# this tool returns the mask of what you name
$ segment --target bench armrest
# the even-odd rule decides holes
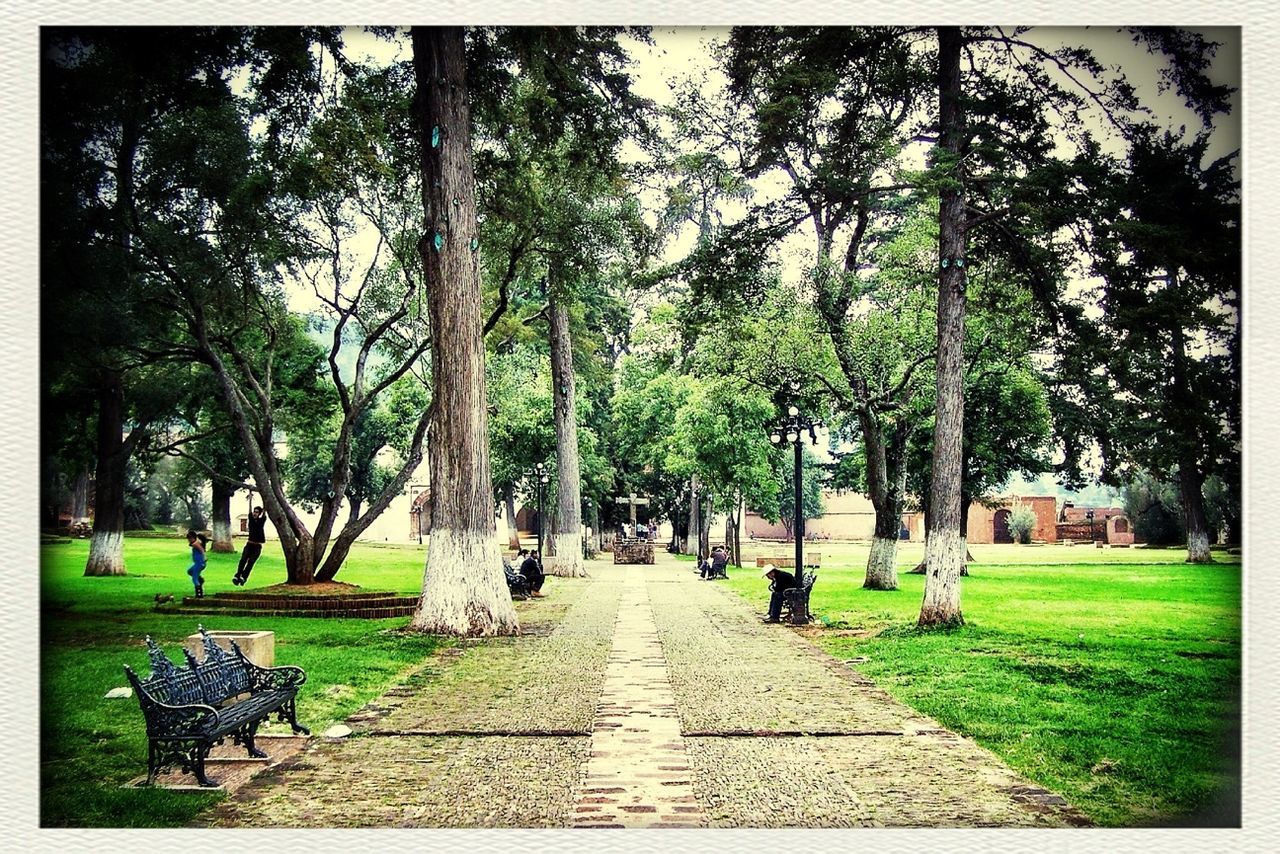
[[[300,667],[289,665],[270,667],[263,667],[244,659],[249,669],[252,690],[256,692],[261,690],[297,688],[305,683],[307,677],[305,671]]]
[[[211,727],[217,720],[217,710],[207,704],[169,705],[148,696],[142,706],[150,735],[196,734]]]

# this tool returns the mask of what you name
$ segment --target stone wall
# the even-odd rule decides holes
[[[613,545],[614,564],[654,564],[654,545],[652,541],[629,538],[616,538]]]

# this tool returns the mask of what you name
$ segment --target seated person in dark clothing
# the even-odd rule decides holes
[[[768,614],[763,618],[763,622],[770,623],[779,623],[783,601],[783,591],[796,587],[796,581],[794,575],[778,568],[772,564],[766,564],[762,576],[771,580],[770,590],[771,596]]]
[[[704,557],[700,556],[697,561],[696,570],[703,579],[707,578],[711,570],[712,563],[710,556]]]
[[[540,592],[545,579],[539,560],[534,552],[529,551],[520,567],[520,573],[528,580],[532,598],[541,598],[545,595]]]
[[[711,577],[716,578],[727,578],[727,565],[728,557],[726,551],[721,547],[717,546],[713,551],[711,557]]]

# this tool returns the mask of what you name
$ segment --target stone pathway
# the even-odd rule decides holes
[[[1064,799],[1014,774],[998,757],[894,700],[849,666],[828,656],[784,626],[761,624],[747,603],[716,582],[701,582],[688,565],[663,554],[653,566],[590,565],[591,579],[549,579],[546,598],[518,603],[524,633],[521,637],[472,642],[426,663],[347,721],[354,734],[345,740],[314,739],[299,754],[269,769],[200,818],[201,826],[248,827],[1026,827],[1088,824]]]
[[[613,638],[613,644],[593,730],[590,758],[575,804],[574,827],[696,827],[705,824],[705,815],[694,794],[691,774],[675,702],[646,587],[643,566],[622,566],[623,577],[620,610]]]

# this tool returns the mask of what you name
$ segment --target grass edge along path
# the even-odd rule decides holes
[[[854,553],[837,565],[823,565],[812,606],[823,622],[803,634],[870,678],[891,695],[995,753],[1019,773],[1066,797],[1102,826],[1229,825],[1239,822],[1240,563],[1224,562],[1210,566],[1185,566],[1178,552],[1136,550],[1129,555],[1054,548],[1031,550],[987,546],[980,549],[962,588],[966,626],[951,632],[919,632],[914,625],[922,595],[923,577],[906,574],[916,556],[900,555],[899,591],[862,590],[863,566]],[[767,598],[766,586],[750,568],[731,573],[730,587],[762,610]]]
[[[190,552],[182,538],[126,537],[127,576],[89,579],[82,574],[89,541],[78,540],[41,547],[40,660],[40,825],[46,827],[178,827],[223,798],[223,794],[125,787],[126,783],[146,771],[145,723],[136,698],[104,699],[107,690],[125,685],[123,663],[144,674],[149,667],[142,637],[150,634],[172,659],[181,664],[181,643],[201,623],[211,630],[274,630],[276,663],[303,666],[309,677],[298,699],[298,719],[317,733],[350,715],[437,654],[456,645],[455,640],[402,632],[409,618],[375,620],[291,617],[278,618],[195,615],[154,609],[156,595],[179,598],[192,592],[185,570]],[[426,547],[371,547],[358,543],[340,578],[366,589],[412,592],[420,581]],[[207,592],[230,589],[239,554],[210,553],[205,575]],[[284,578],[283,558],[268,548],[255,568],[248,589],[272,585]],[[516,603],[523,621],[550,599]]]

